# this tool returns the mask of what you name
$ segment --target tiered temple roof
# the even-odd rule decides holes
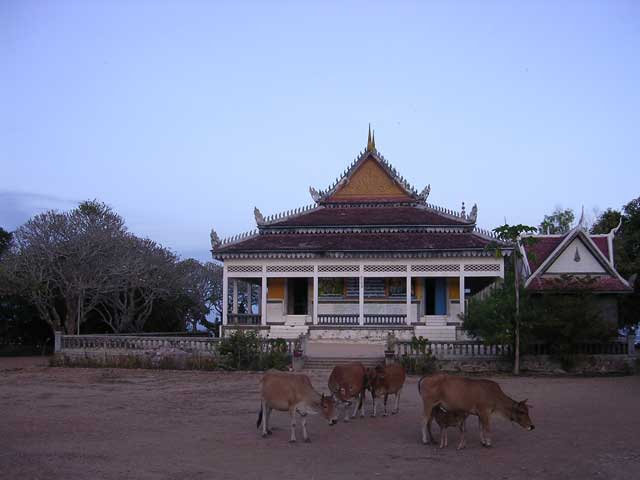
[[[370,133],[366,148],[331,186],[323,190],[309,189],[314,201],[313,205],[266,217],[256,207],[254,212],[258,230],[221,241],[212,230],[213,253],[216,258],[295,257],[407,256],[418,257],[447,256],[483,256],[494,255],[486,246],[497,241],[491,233],[476,228],[477,210],[475,204],[468,214],[464,207],[458,212],[427,203],[430,185],[419,191],[407,182],[376,149],[374,136]]]

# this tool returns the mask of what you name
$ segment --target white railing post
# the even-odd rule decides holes
[[[318,266],[314,264],[313,288],[313,314],[312,321],[315,326],[318,322],[319,304],[319,293]]]
[[[364,270],[363,265],[360,265],[359,268],[359,322],[360,327],[364,325],[364,274],[363,276]]]
[[[223,271],[223,297],[222,320],[222,324],[227,326],[228,320],[228,267],[224,264]]]

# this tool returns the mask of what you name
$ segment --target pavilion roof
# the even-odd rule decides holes
[[[237,242],[223,245],[214,250],[214,254],[220,258],[233,254],[284,253],[307,253],[326,256],[347,255],[358,255],[370,253],[397,253],[421,255],[427,253],[435,254],[474,253],[478,255],[494,255],[487,247],[494,241],[480,233],[466,232],[455,233],[415,232],[404,232],[374,233],[367,232],[351,233],[286,233],[256,234],[245,238]]]

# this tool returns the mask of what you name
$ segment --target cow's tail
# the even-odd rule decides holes
[[[263,409],[262,404],[259,412],[256,424],[256,428],[259,428],[262,422],[263,418]]]

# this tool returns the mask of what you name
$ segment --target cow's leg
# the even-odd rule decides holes
[[[423,413],[422,436],[422,443],[426,445],[435,443],[432,435],[431,428],[431,424],[433,420],[433,412],[432,414],[433,404],[427,400],[423,400]],[[427,439],[427,432],[429,437],[427,441]]]
[[[433,411],[434,405],[431,400],[427,399],[423,399],[423,417],[422,440],[423,444],[435,444],[431,429],[431,424],[433,420]],[[429,439],[427,442],[427,433],[428,432]]]
[[[466,439],[465,435],[466,429],[466,419],[463,419],[460,424],[459,426],[460,434],[460,439],[459,443],[457,447],[458,450],[463,449],[466,445]]]
[[[385,416],[386,417],[388,415],[387,404],[389,394],[387,393],[385,393],[384,398],[384,411],[383,416]]]
[[[361,395],[358,395],[358,397],[354,397],[354,405],[355,403],[354,409],[351,415],[351,418],[356,418],[358,410],[361,408],[362,404],[362,402]]]
[[[479,418],[481,426],[481,430],[482,434],[481,440],[483,440],[483,445],[486,447],[491,447],[490,419],[490,413],[485,413],[481,415],[480,414]]]
[[[395,396],[395,406],[393,411],[392,409],[392,414],[396,414],[399,413],[399,405],[400,395],[402,391],[402,389],[398,391]]]
[[[309,438],[306,426],[306,414],[300,414],[301,416],[301,423],[303,436],[304,442],[309,443],[311,442],[310,438]]]
[[[447,446],[448,442],[447,433],[447,427],[443,426],[441,427],[440,428],[440,443],[439,448],[443,448]]]
[[[344,408],[344,422],[349,422],[349,403],[346,401],[343,402]]]
[[[481,443],[484,447],[485,443],[485,440],[483,426],[481,419],[478,417],[479,428],[479,432]]]
[[[270,428],[270,416],[272,412],[272,408],[271,407],[267,407],[265,414],[266,429],[267,435],[272,435],[272,431]]]
[[[360,416],[362,419],[365,415],[365,412],[364,405],[366,398],[365,399],[366,394],[366,390],[363,389],[363,390],[360,395]]]
[[[296,442],[295,426],[296,424],[295,419],[296,409],[295,405],[289,409],[290,419],[290,426],[291,434],[289,442],[292,443]]]
[[[375,393],[372,390],[371,394],[372,396],[373,408],[372,417],[376,417],[377,411],[377,406]]]
[[[268,426],[267,426],[269,414],[269,406],[268,408],[267,403],[264,399],[261,405],[262,415],[263,413],[262,424],[262,437],[266,437],[268,434]]]

